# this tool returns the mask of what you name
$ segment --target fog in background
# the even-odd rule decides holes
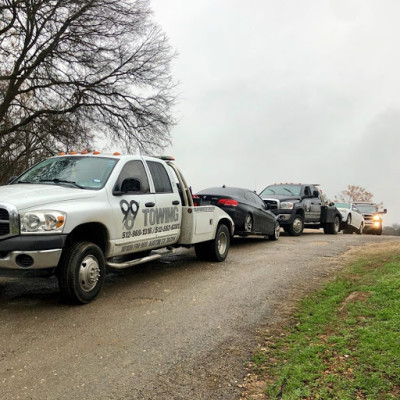
[[[152,0],[154,17],[167,34],[178,55],[173,64],[173,74],[179,83],[179,101],[175,109],[179,124],[172,129],[173,146],[165,152],[173,155],[195,192],[207,187],[223,185],[244,187],[259,191],[273,182],[296,182],[319,183],[330,198],[351,184],[360,185],[374,194],[374,199],[388,209],[384,224],[400,223],[400,185],[399,181],[400,125],[400,2],[385,0],[273,0],[203,0],[199,1],[175,0]]]

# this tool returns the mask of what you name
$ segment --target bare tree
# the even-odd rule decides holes
[[[364,188],[360,186],[354,185],[348,185],[346,190],[341,191],[341,193],[337,196],[335,196],[335,202],[343,202],[364,201],[368,202],[372,201],[373,195],[373,194],[369,192]]]
[[[400,236],[400,225],[398,224],[393,224],[390,226],[385,226],[383,229],[383,234],[386,235]]]
[[[170,143],[169,129],[175,123],[170,111],[174,100],[174,86],[170,72],[170,64],[174,55],[162,30],[153,22],[148,0],[1,0],[0,5],[0,152],[0,158],[6,152],[11,160],[48,152],[51,146],[53,150],[72,143],[90,145],[94,137],[105,137],[121,143],[128,151],[137,148],[146,153],[159,150]]]
[[[360,201],[369,202],[373,202],[373,193],[369,192],[364,188],[360,186],[354,185],[348,185],[346,189],[340,192],[340,194],[334,197],[334,202],[353,202]],[[383,207],[383,203],[378,203],[377,206],[379,207]]]
[[[40,124],[31,123],[28,130],[20,129],[7,135],[0,137],[0,161],[1,165],[0,174],[0,184],[6,183],[10,177],[18,174],[45,158],[53,155],[61,150],[68,151],[78,148],[84,150],[91,150],[91,145],[93,138],[89,131],[70,120],[58,115],[50,115],[47,120],[42,119]],[[52,131],[52,135],[46,134],[50,130]]]

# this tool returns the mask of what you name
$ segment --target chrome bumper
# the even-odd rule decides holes
[[[62,249],[52,249],[50,250],[26,251],[14,251],[7,253],[5,257],[1,258],[0,256],[0,269],[9,270],[33,270],[38,269],[53,268],[57,266],[62,253]],[[32,260],[31,265],[25,265],[22,260],[25,260],[25,263],[29,256]]]

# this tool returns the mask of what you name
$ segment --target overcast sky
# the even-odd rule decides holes
[[[331,199],[350,184],[360,185],[374,194],[374,199],[388,209],[384,224],[400,223],[400,134],[400,1],[394,0],[240,0],[151,0],[155,18],[165,31],[178,55],[173,64],[173,75],[179,83],[179,102],[175,108],[178,124],[172,131],[173,147],[167,151],[176,157],[177,163],[195,192],[211,186],[227,185],[248,188],[259,191],[273,182],[296,182],[319,183]]]

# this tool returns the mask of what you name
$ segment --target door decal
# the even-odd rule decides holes
[[[126,230],[130,230],[133,228],[135,220],[139,210],[139,203],[134,200],[132,200],[128,203],[129,202],[125,200],[121,200],[120,205],[121,210],[124,216],[123,220],[122,221],[124,226]]]

